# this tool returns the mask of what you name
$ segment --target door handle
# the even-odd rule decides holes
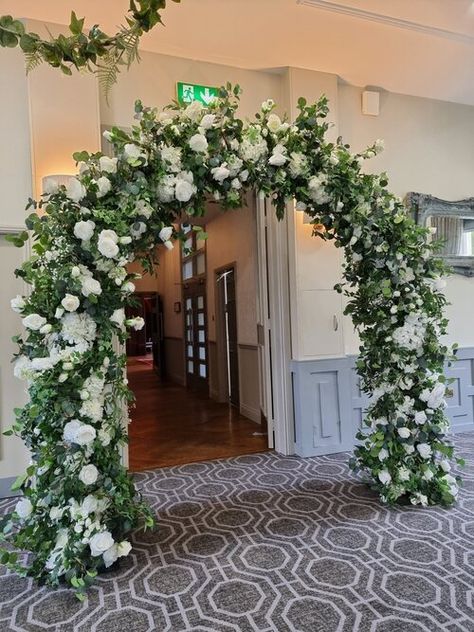
[[[337,331],[339,327],[339,322],[337,317],[334,313],[333,318],[333,327],[334,331]]]

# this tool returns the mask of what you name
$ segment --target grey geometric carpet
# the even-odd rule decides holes
[[[0,632],[185,632],[255,631],[348,632],[474,632],[474,434],[457,436],[458,449],[466,458],[465,485],[457,505],[453,509],[385,508],[369,489],[348,472],[345,454],[309,459],[283,457],[270,453],[174,467],[139,474],[139,485],[158,514],[158,531],[135,536],[133,553],[119,570],[99,578],[83,605],[68,590],[52,591],[3,571],[0,580]]]

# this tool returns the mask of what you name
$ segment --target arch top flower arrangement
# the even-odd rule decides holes
[[[443,263],[432,256],[435,249],[426,230],[413,224],[400,200],[387,190],[387,176],[363,174],[362,164],[381,150],[381,142],[356,155],[345,144],[326,142],[328,105],[325,96],[313,105],[301,98],[295,122],[282,121],[275,113],[273,101],[264,102],[254,121],[245,123],[236,116],[239,88],[227,86],[207,109],[198,104],[171,107],[160,113],[136,103],[136,125],[130,135],[115,128],[105,134],[115,148],[115,157],[78,153],[79,174],[65,187],[52,184],[39,203],[45,215],[30,214],[26,225],[33,237],[33,256],[16,274],[33,287],[30,296],[13,299],[12,307],[21,314],[26,333],[17,337],[19,348],[14,365],[15,374],[28,382],[30,402],[18,411],[11,432],[21,436],[32,453],[31,465],[16,485],[25,494],[2,524],[4,539],[18,549],[33,553],[28,563],[7,547],[0,560],[14,569],[55,585],[66,579],[82,596],[98,572],[131,551],[127,535],[140,525],[152,526],[153,517],[121,463],[119,450],[126,440],[122,407],[133,399],[124,378],[125,358],[114,350],[114,340],[126,341],[128,329],[143,326],[141,318],[126,319],[124,306],[131,302],[135,275],[127,273],[127,264],[138,259],[148,271],[153,265],[153,250],[158,243],[170,247],[184,236],[179,223],[184,213],[190,219],[204,214],[206,201],[215,199],[225,208],[242,207],[244,191],[251,189],[271,198],[281,219],[290,200],[313,217],[316,234],[345,249],[344,283],[335,288],[348,296],[347,313],[351,315],[362,342],[357,368],[365,391],[373,395],[351,466],[362,470],[387,504],[405,499],[419,505],[454,503],[459,481],[450,472],[453,449],[446,437],[444,360],[452,353],[440,340],[446,329],[442,288]],[[19,246],[29,237],[27,232],[14,238]]]

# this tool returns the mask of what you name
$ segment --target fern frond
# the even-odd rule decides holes
[[[120,40],[124,47],[124,61],[128,69],[136,60],[139,61],[139,53],[138,49],[140,38],[140,34],[136,29],[132,28],[128,28],[122,27],[120,33]]]
[[[117,58],[115,54],[111,53],[104,56],[102,62],[98,67],[96,73],[97,74],[100,88],[104,93],[108,103],[108,96],[112,87],[117,81],[119,71]]]
[[[34,51],[32,52],[25,52],[26,72],[28,74],[33,70],[39,66],[43,61],[43,59],[39,51]]]

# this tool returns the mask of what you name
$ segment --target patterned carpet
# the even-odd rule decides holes
[[[204,631],[401,632],[474,631],[474,434],[458,436],[459,450],[466,456],[465,485],[458,505],[450,510],[382,507],[373,493],[348,473],[345,454],[304,460],[270,453],[175,467],[139,474],[139,484],[158,513],[160,528],[154,533],[136,535],[133,554],[118,571],[101,577],[83,605],[68,590],[53,592],[3,571],[0,581],[0,632],[158,632]]]

